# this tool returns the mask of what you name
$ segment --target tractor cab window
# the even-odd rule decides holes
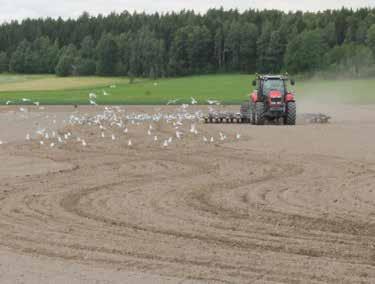
[[[273,79],[275,80],[270,79],[268,80],[263,81],[263,85],[262,87],[263,91],[263,95],[268,96],[269,94],[272,90],[276,90],[281,92],[281,94],[285,94],[285,85],[283,80]]]

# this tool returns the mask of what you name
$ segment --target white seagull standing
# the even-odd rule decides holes
[[[192,105],[196,105],[198,102],[195,98],[191,97],[191,103]]]

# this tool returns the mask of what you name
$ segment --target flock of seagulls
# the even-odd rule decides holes
[[[80,113],[76,111],[67,118],[62,121],[62,125],[68,127],[62,129],[78,129],[73,126],[87,126],[97,130],[99,139],[110,139],[110,141],[128,141],[124,143],[129,147],[136,146],[137,140],[141,140],[138,136],[130,137],[129,128],[134,127],[147,125],[145,136],[155,144],[159,144],[163,148],[167,148],[188,137],[195,137],[207,144],[214,143],[218,141],[222,142],[228,140],[228,136],[221,132],[214,136],[204,136],[198,129],[199,122],[203,120],[204,114],[201,110],[190,110],[189,107],[198,104],[198,100],[191,96],[191,103],[178,106],[174,112],[170,113],[159,111],[152,114],[135,112],[127,112],[125,108],[117,106],[111,107],[106,107],[101,111],[95,114]],[[42,128],[38,122],[38,128],[32,132],[25,133],[25,141],[36,141],[41,146],[47,146],[51,148],[70,143],[75,143],[87,148],[89,139],[82,137],[79,131],[73,133],[73,130],[63,132],[63,130],[56,131],[57,126],[50,129],[48,127]],[[170,131],[157,131],[153,125],[161,122],[165,123],[170,126]],[[88,94],[88,102],[92,105],[97,105],[98,94],[92,92]],[[23,98],[22,102],[36,105],[41,109],[45,109],[37,102],[33,102],[31,99]],[[47,115],[45,118],[55,126],[57,123],[56,117],[52,118]],[[220,105],[219,101],[211,100],[206,101],[211,105]],[[18,109],[22,113],[28,113],[28,108],[23,106]],[[178,103],[179,99],[168,101],[167,105]],[[103,90],[101,95],[106,96],[110,95],[107,91]],[[242,137],[238,132],[234,138],[238,140]],[[110,85],[111,90],[117,87],[114,85]],[[4,143],[0,139],[0,146]],[[7,104],[12,104],[12,101],[8,101]],[[142,138],[142,143],[146,140]]]

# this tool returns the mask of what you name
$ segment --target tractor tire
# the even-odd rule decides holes
[[[258,102],[256,103],[255,104],[255,117],[254,124],[259,125],[264,125],[265,123],[265,107],[263,102]]]
[[[288,125],[296,125],[296,103],[294,102],[289,102],[287,105],[287,114],[285,120],[285,124]]]
[[[241,109],[240,111],[243,123],[251,123],[251,116],[250,107],[250,103],[248,100],[241,105]]]
[[[255,124],[256,116],[255,104],[256,103],[252,102],[250,104],[250,110],[251,124],[255,125],[256,123]]]

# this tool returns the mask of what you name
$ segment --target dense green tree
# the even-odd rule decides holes
[[[131,34],[127,33],[122,33],[124,34],[121,34],[117,37],[118,55],[119,56],[117,65],[116,69],[116,73],[119,75],[127,75],[129,71],[130,60],[132,49],[132,39]]]
[[[77,64],[77,59],[79,59],[79,54],[76,48],[73,44],[72,44],[62,49],[59,59],[58,63],[56,67],[56,75],[59,76],[64,77],[72,75],[78,75],[77,67],[76,62]]]
[[[76,74],[80,76],[86,76],[95,75],[96,73],[96,62],[94,59],[90,59],[80,57],[75,60],[76,72]]]
[[[241,12],[237,10],[226,10],[222,9],[211,9],[205,14],[199,14],[192,11],[185,11],[161,14],[130,13],[126,11],[119,14],[92,16],[86,12],[76,19],[29,19],[0,24],[0,50],[7,54],[9,71],[20,73],[53,73],[57,70],[66,70],[60,74],[75,75],[89,75],[95,73],[102,75],[123,75],[140,76],[156,78],[162,76],[176,76],[214,72],[280,72],[287,69],[291,72],[310,72],[326,68],[340,72],[345,69],[358,76],[366,73],[364,69],[373,67],[365,63],[362,69],[357,63],[368,57],[368,49],[375,55],[375,30],[372,26],[375,22],[375,8],[329,10],[316,13],[306,12],[283,12],[275,10],[249,10]],[[66,53],[70,44],[78,47],[73,54]],[[336,55],[343,53],[344,59]],[[375,62],[369,61],[371,65]]]
[[[368,45],[369,47],[372,51],[375,56],[375,24],[373,24],[369,29],[367,35]]]
[[[268,67],[268,70],[272,73],[279,73],[283,67],[283,61],[284,47],[282,43],[281,36],[279,31],[273,31],[270,36],[269,44],[266,51],[266,58],[265,60]]]
[[[239,67],[240,71],[245,72],[256,72],[256,55],[257,45],[256,47],[257,40],[258,30],[256,25],[252,23],[245,23],[241,25],[241,39],[240,43],[239,62],[240,66]]]
[[[97,46],[97,73],[100,75],[107,76],[116,75],[116,68],[118,61],[118,48],[117,43],[113,35],[105,33],[102,36]]]
[[[23,40],[18,46],[16,50],[13,52],[11,57],[10,62],[9,68],[11,72],[22,73],[26,73],[26,60],[29,55],[28,55],[30,48],[30,44],[27,40]]]
[[[87,59],[94,59],[95,55],[95,43],[91,36],[87,36],[82,40],[81,45],[80,54],[82,58]]]
[[[203,73],[208,72],[210,68],[209,63],[209,56],[211,52],[211,45],[210,47],[211,40],[211,36],[209,31],[206,26],[193,26],[188,32],[188,42],[187,51],[189,66],[193,73]]]
[[[370,67],[373,63],[374,57],[370,48],[364,45],[359,45],[352,43],[334,47],[328,54],[327,61],[330,69],[335,72],[339,74],[354,76],[358,77]]]
[[[54,73],[58,58],[59,49],[57,43],[52,43],[48,37],[40,37],[35,40],[32,45],[32,49],[31,54],[32,65],[30,68],[30,73]]]
[[[272,31],[272,27],[271,27],[270,23],[267,23],[263,26],[261,34],[258,39],[257,42],[257,70],[262,73],[267,73],[271,71],[271,66],[269,66],[268,54],[270,43],[270,39]]]
[[[0,52],[0,73],[7,72],[9,70],[9,66],[8,66],[9,64],[8,57],[6,53],[7,52]]]
[[[225,40],[223,28],[221,27],[220,27],[215,31],[214,40],[214,63],[217,68],[219,71],[223,71],[224,70],[225,52],[224,44]]]
[[[60,58],[56,67],[56,75],[61,77],[65,77],[69,76],[73,74],[73,67],[75,62],[73,57],[66,55],[62,55]]]
[[[285,62],[287,67],[290,72],[307,72],[316,71],[322,67],[323,61],[323,56],[326,50],[325,44],[322,37],[320,31],[305,31],[290,42],[287,47],[285,58]]]
[[[225,47],[226,55],[225,62],[229,70],[238,70],[240,69],[240,65],[241,57],[240,59],[241,45],[241,40],[242,36],[241,31],[242,31],[240,23],[236,21],[232,21],[228,26],[227,31],[227,35],[225,39]]]

